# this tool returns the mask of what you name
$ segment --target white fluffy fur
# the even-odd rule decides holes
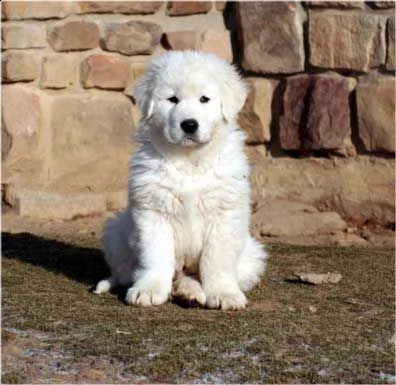
[[[130,161],[129,205],[125,211],[107,223],[104,234],[105,258],[111,269],[112,277],[98,283],[95,292],[102,293],[117,285],[129,286],[126,297],[126,303],[143,306],[158,305],[167,301],[171,294],[189,301],[195,301],[208,308],[237,309],[245,307],[247,301],[244,293],[257,283],[265,267],[266,255],[261,245],[249,235],[250,209],[249,165],[243,150],[244,136],[236,123],[236,118],[246,99],[246,87],[233,67],[215,55],[189,51],[179,52],[175,51],[166,54],[153,61],[147,72],[139,81],[135,90],[135,98],[143,113],[138,136],[141,146]],[[195,119],[200,126],[194,134],[186,134],[179,125],[186,119]],[[174,280],[175,272],[189,271],[189,274]],[[202,101],[201,96],[206,96],[210,100]]]

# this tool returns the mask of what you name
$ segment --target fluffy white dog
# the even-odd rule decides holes
[[[104,235],[105,258],[111,269],[111,277],[98,283],[95,292],[102,293],[117,285],[127,286],[126,303],[143,306],[158,305],[167,301],[170,295],[211,308],[232,309],[244,308],[247,302],[244,292],[252,288],[258,281],[265,267],[266,255],[261,245],[252,238],[249,232],[250,220],[250,201],[249,166],[243,150],[244,135],[236,123],[236,118],[246,99],[247,89],[234,68],[224,60],[214,55],[190,51],[173,51],[155,59],[135,88],[135,98],[142,111],[138,137],[142,147],[134,154],[130,163],[129,204],[125,211],[107,223]]]

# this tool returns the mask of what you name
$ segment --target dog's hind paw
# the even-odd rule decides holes
[[[191,277],[186,276],[174,281],[172,289],[172,296],[176,301],[192,305],[196,305],[205,306],[206,302],[206,295],[201,286],[199,282]]]

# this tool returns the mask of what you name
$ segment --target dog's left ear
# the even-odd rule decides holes
[[[148,72],[139,79],[135,85],[133,93],[134,98],[142,113],[144,118],[149,118],[153,111],[154,107],[154,103],[152,99],[153,91],[152,87],[149,85],[154,83],[151,81]]]
[[[225,73],[224,80],[222,86],[222,112],[224,117],[226,121],[231,121],[235,120],[239,112],[242,108],[244,104],[247,97],[248,91],[248,87],[244,80],[240,77],[236,70],[232,67],[230,67],[230,70]]]

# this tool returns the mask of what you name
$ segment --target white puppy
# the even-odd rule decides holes
[[[246,99],[246,87],[233,67],[215,55],[189,51],[174,51],[166,54],[153,61],[147,72],[136,85],[135,98],[143,113],[138,134],[141,147],[133,156],[130,165],[129,204],[125,211],[107,223],[104,235],[105,258],[111,269],[112,277],[98,283],[95,292],[102,293],[117,285],[128,286],[126,303],[143,306],[158,305],[167,301],[170,295],[211,308],[232,309],[244,308],[247,302],[244,292],[252,288],[259,280],[265,266],[266,255],[261,245],[252,238],[249,232],[250,220],[250,201],[249,166],[243,150],[244,135],[236,123],[236,118]]]

